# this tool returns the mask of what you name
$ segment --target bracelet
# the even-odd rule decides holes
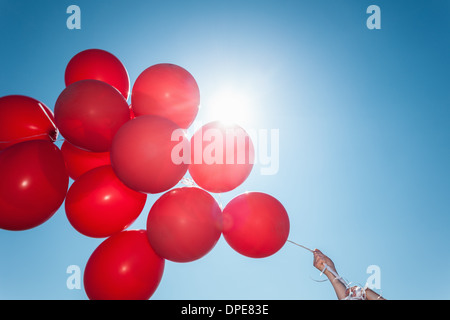
[[[339,281],[347,288],[349,287],[348,285],[343,278],[334,271],[326,264],[324,264],[324,267],[320,275],[321,277],[327,269],[328,270],[335,276],[334,280],[338,280]]]

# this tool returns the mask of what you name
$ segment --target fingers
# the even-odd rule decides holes
[[[315,260],[316,258],[320,258],[324,259],[325,257],[325,256],[320,250],[316,249],[315,249],[313,253],[314,255]]]
[[[314,252],[314,259],[313,264],[316,268],[321,269],[323,269],[325,261],[325,257],[321,251],[317,249],[315,249]]]

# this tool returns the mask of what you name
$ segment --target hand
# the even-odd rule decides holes
[[[327,276],[335,291],[338,299],[341,300],[346,297],[346,285],[339,277],[334,264],[332,260],[325,255],[319,250],[315,249],[313,252],[314,256],[314,266],[321,271],[323,271],[325,267],[325,263],[328,267],[323,273]]]
[[[322,253],[320,250],[316,249],[315,249],[313,253],[314,253],[314,260],[313,264],[317,269],[321,271],[325,268],[325,264],[335,272],[336,272],[335,266],[332,260]]]

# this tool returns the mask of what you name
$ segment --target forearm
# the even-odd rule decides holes
[[[346,287],[343,282],[328,270],[327,269],[324,273],[328,278],[334,289],[337,297],[340,300],[346,298]],[[335,270],[336,274],[338,273]]]
[[[368,288],[365,291],[367,300],[384,300],[386,299],[372,290]]]

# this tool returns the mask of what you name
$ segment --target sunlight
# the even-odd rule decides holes
[[[206,106],[208,110],[207,115],[208,120],[211,121],[218,120],[225,123],[233,123],[242,124],[252,117],[251,111],[253,108],[253,104],[248,94],[245,94],[241,91],[237,89],[229,87],[224,87],[212,94]]]

